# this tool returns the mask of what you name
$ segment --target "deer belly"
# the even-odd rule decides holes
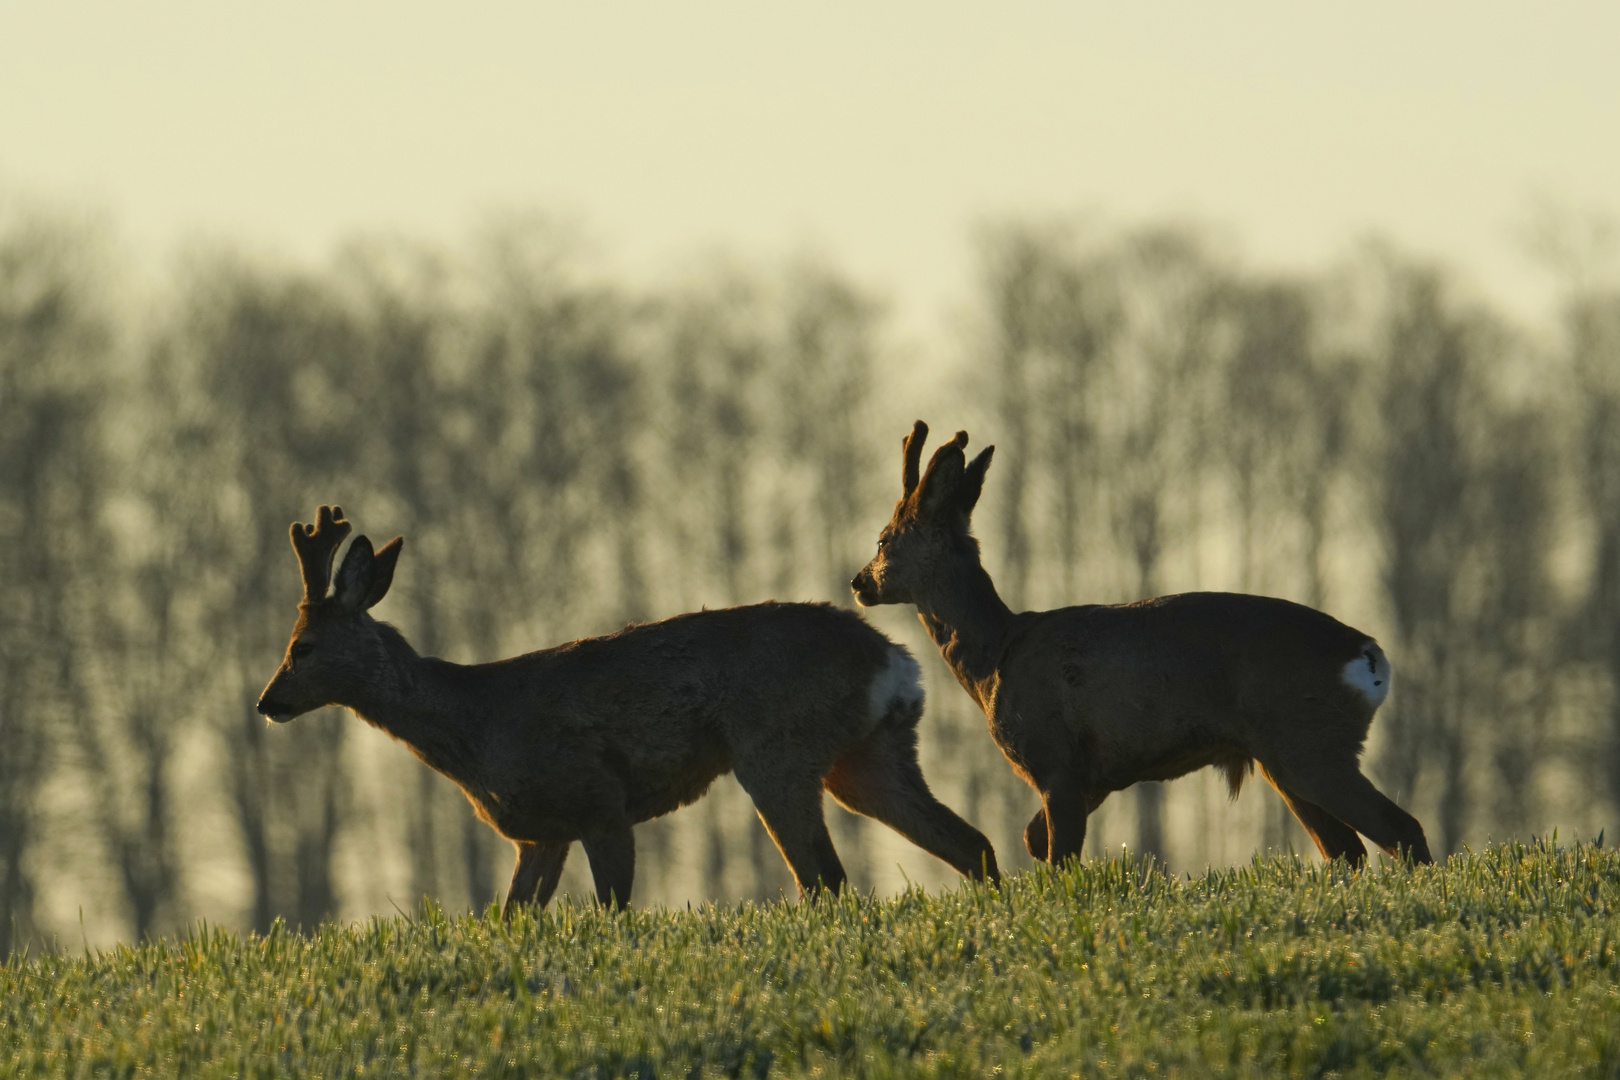
[[[635,822],[650,820],[696,801],[708,791],[714,780],[732,769],[729,755],[716,750],[682,761],[674,766],[660,769],[632,769],[623,777],[628,817]]]
[[[577,823],[543,805],[538,805],[526,800],[500,800],[493,796],[479,797],[464,791],[479,818],[508,840],[528,842],[551,842],[578,839],[581,833]]]
[[[1210,765],[1216,765],[1228,771],[1249,760],[1251,754],[1227,733],[1212,731],[1205,724],[1166,724],[1144,725],[1133,733],[1133,738],[1116,737],[1110,740],[1099,740],[1093,766],[1094,784],[1103,790],[1118,791],[1140,781],[1161,781],[1174,779]]]
[[[1240,747],[1229,745],[1195,747],[1145,764],[1134,779],[1162,781],[1175,779],[1202,768],[1215,765],[1230,775],[1246,767],[1251,756]]]

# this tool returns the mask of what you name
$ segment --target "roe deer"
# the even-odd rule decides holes
[[[1141,780],[1168,780],[1210,764],[1223,769],[1233,797],[1256,762],[1324,854],[1360,864],[1367,856],[1358,831],[1389,853],[1432,862],[1421,825],[1365,779],[1357,762],[1372,717],[1390,689],[1391,665],[1374,639],[1316,610],[1278,599],[1239,594],[1193,593],[1112,606],[1089,605],[1015,614],[1001,601],[981,561],[969,524],[994,447],[966,463],[966,431],[939,447],[919,481],[919,462],[928,427],[919,420],[903,443],[903,495],[878,541],[878,553],[851,583],[860,604],[911,603],[958,680],[985,712],[993,738],[1019,776],[1038,790],[1043,804],[1024,832],[1030,855],[1055,863],[1080,854],[1088,815],[1110,794]]]
[[[846,877],[822,818],[823,787],[847,808],[883,822],[969,877],[999,879],[993,849],[983,835],[932,797],[916,761],[916,730],[924,698],[915,659],[852,612],[824,604],[769,603],[688,614],[492,663],[464,665],[419,656],[397,630],[367,614],[389,589],[403,540],[397,537],[375,552],[366,536],[355,537],[327,595],[335,551],[351,528],[338,507],[321,506],[314,526],[292,525],[291,540],[303,572],[304,594],[285,658],[258,701],[257,710],[279,723],[325,705],[342,706],[406,744],[421,761],[458,783],[480,818],[517,846],[517,859],[504,910],[552,897],[572,841],[582,841],[600,902],[627,905],[634,873],[633,825],[693,802],[729,770],[748,793],[803,892],[842,887]]]

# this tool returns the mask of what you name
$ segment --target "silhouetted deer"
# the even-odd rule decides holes
[[[878,819],[971,878],[998,879],[993,849],[984,836],[932,797],[916,761],[916,730],[924,701],[916,660],[853,613],[824,604],[764,604],[688,614],[493,663],[461,665],[417,655],[399,632],[367,614],[389,589],[402,544],[398,537],[375,552],[365,535],[354,539],[327,595],[335,552],[350,529],[340,508],[321,506],[313,527],[294,523],[290,536],[303,571],[304,595],[285,658],[258,701],[258,711],[280,723],[327,704],[342,706],[406,744],[422,761],[459,784],[480,818],[518,847],[505,913],[534,898],[543,906],[555,891],[571,842],[583,842],[600,901],[627,904],[634,874],[633,825],[695,801],[728,770],[747,791],[803,892],[842,887],[846,875],[824,826],[822,788],[851,810]]]
[[[1374,639],[1315,610],[1282,600],[1241,594],[1193,593],[1112,606],[1090,605],[1015,614],[1002,602],[982,564],[969,524],[994,447],[965,462],[966,431],[938,448],[919,482],[919,462],[928,427],[919,420],[903,443],[903,495],[878,542],[878,553],[851,583],[860,604],[912,603],[958,680],[985,712],[992,736],[1018,774],[1039,792],[1044,805],[1024,831],[1029,853],[1053,863],[1081,853],[1088,815],[1110,794],[1139,781],[1171,779],[1210,764],[1223,770],[1234,798],[1256,761],[1327,858],[1344,856],[1357,865],[1367,858],[1358,831],[1390,853],[1432,862],[1422,827],[1363,777],[1357,761],[1372,717],[1390,689],[1391,665]]]

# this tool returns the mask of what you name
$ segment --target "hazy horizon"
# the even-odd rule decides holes
[[[614,4],[558,12],[491,4],[450,18],[423,4],[334,9],[299,3],[264,12],[170,3],[122,9],[72,3],[0,11],[0,185],[108,217],[141,260],[160,260],[201,236],[300,259],[319,259],[350,234],[383,231],[453,242],[494,211],[537,210],[574,222],[612,270],[642,278],[663,277],[718,247],[757,257],[816,251],[893,301],[901,328],[933,328],[970,290],[974,223],[1006,215],[1096,214],[1106,224],[1169,218],[1199,222],[1259,267],[1317,266],[1371,231],[1446,264],[1517,317],[1544,315],[1555,285],[1523,247],[1523,228],[1545,203],[1583,214],[1614,215],[1620,182],[1620,71],[1603,53],[1620,35],[1620,10],[1594,3],[1532,9],[1456,4],[1333,11],[1251,3],[1174,15],[1052,6],[783,10],[720,3],[696,9]]]

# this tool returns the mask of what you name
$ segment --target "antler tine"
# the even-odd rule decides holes
[[[919,483],[920,471],[920,457],[928,432],[928,426],[920,419],[915,421],[912,432],[903,439],[903,497],[909,497]]]
[[[332,564],[337,549],[352,529],[352,525],[344,520],[341,507],[323,505],[318,508],[315,525],[307,525],[296,522],[291,526],[290,537],[301,567],[306,602],[318,601],[325,597],[330,581]]]

